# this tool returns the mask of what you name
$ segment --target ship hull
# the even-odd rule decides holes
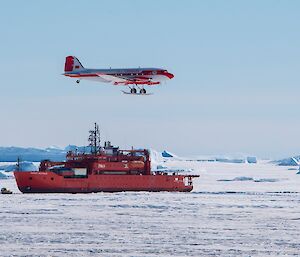
[[[189,181],[189,177],[182,175],[123,175],[107,174],[89,175],[86,177],[82,177],[78,178],[61,176],[51,171],[39,172],[20,172],[16,171],[14,174],[19,190],[24,193],[81,193],[104,192],[138,191],[168,191],[189,192],[194,188]]]

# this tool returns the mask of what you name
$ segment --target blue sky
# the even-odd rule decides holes
[[[0,111],[1,118],[0,135],[0,145],[5,146],[11,145],[40,147],[72,144],[85,145],[88,131],[94,121],[99,122],[104,139],[108,139],[122,147],[149,147],[160,150],[167,149],[181,155],[240,153],[254,154],[263,157],[280,157],[300,153],[299,135],[300,127],[299,113],[300,27],[300,1],[115,1],[6,1],[1,4],[0,15],[1,40],[0,47],[1,92]],[[120,92],[120,88],[98,83],[84,81],[77,87],[74,80],[61,76],[66,55],[76,55],[84,66],[92,68],[121,67],[163,67],[175,74],[175,78],[159,88],[152,89],[155,95],[147,97],[124,96]]]

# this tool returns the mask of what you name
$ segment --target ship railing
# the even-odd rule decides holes
[[[187,185],[189,186],[193,186],[193,180],[191,179],[196,178],[201,176],[199,175],[186,175],[183,177],[187,178]]]

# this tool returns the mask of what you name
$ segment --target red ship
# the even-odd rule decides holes
[[[100,147],[100,135],[98,125],[95,123],[95,129],[90,132],[89,142],[90,140],[91,153],[87,153],[68,152],[66,156],[66,161],[62,162],[53,162],[46,159],[40,163],[39,171],[20,171],[17,169],[14,173],[19,190],[24,193],[81,193],[104,192],[137,191],[173,191],[188,192],[193,189],[192,179],[199,175],[185,175],[171,174],[151,171],[150,158],[149,151],[145,149],[141,150],[121,150],[117,147],[112,146],[109,142],[105,142],[104,147]]]

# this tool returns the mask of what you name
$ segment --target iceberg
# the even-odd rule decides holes
[[[174,155],[170,153],[165,150],[161,153],[162,157],[169,158],[175,157],[174,156]]]
[[[277,162],[277,165],[282,166],[299,166],[300,156],[294,156],[296,157],[291,157],[275,161],[276,164]]]
[[[0,173],[0,180],[3,179],[8,179],[9,177],[5,174],[1,172]]]
[[[278,182],[279,180],[280,179],[270,178],[265,178],[255,179],[251,177],[242,176],[240,177],[236,177],[233,179],[221,179],[216,181],[221,182],[228,182],[241,181],[239,182],[243,181],[260,182]]]
[[[236,159],[222,158],[216,158],[217,163],[218,162],[231,163],[244,163],[246,162],[245,159],[239,159],[241,158]]]
[[[29,147],[30,148],[16,147],[0,147],[0,162],[14,162],[19,158],[24,161],[39,162],[45,159],[49,159],[53,161],[64,161],[67,152],[70,151],[84,152],[88,152],[90,151],[90,147],[86,146],[80,146],[80,147],[73,145],[69,145],[68,147],[62,148],[54,146],[51,146],[44,149],[37,148],[33,148]]]
[[[31,162],[23,161],[24,162],[20,162],[19,171],[37,171],[37,167]],[[4,170],[6,172],[11,172],[16,170],[17,169],[17,165],[15,164],[11,164],[9,165],[4,165],[0,166],[0,170]]]
[[[257,158],[253,156],[248,156],[247,159],[248,164],[249,163],[253,163],[253,164],[257,163]]]
[[[226,182],[239,181],[253,181],[253,178],[252,177],[248,177],[243,176],[239,177],[235,177],[234,179],[221,179],[216,181],[222,182]]]

